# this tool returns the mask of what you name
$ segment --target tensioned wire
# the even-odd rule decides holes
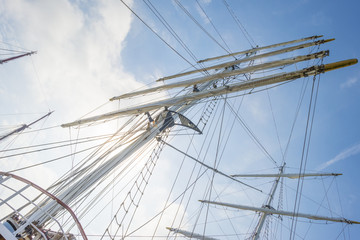
[[[328,196],[328,193],[331,187],[334,182],[336,176],[335,175],[332,179],[332,180],[327,189],[326,189],[324,184],[324,180],[325,179],[321,178],[322,186],[324,190],[324,196],[319,205],[315,213],[314,213],[315,215],[318,214],[319,211],[322,206],[325,199],[328,207],[326,208],[329,209],[332,217],[333,211],[332,212],[331,207]],[[310,229],[312,225],[309,225],[307,230],[304,235],[304,239],[305,238],[310,230]]]
[[[251,36],[247,31],[243,25],[235,14],[231,7],[230,6],[227,2],[226,0],[223,0],[223,2],[226,7],[233,18],[235,22],[247,40],[250,45],[254,48],[254,44],[256,47],[256,44],[252,37]]]
[[[219,31],[216,27],[213,22],[204,9],[201,5],[198,0],[196,0],[197,4],[200,8],[202,12],[203,12],[207,19],[210,23],[220,38],[223,42],[227,49],[226,51],[230,54],[232,53],[232,52],[230,48],[222,36]],[[234,55],[233,57],[235,58]]]
[[[228,53],[230,54],[230,52],[225,48],[207,31],[206,30],[192,15],[179,1],[180,0],[175,0],[175,2],[181,9],[203,32],[211,39],[220,47]]]
[[[23,155],[44,151],[51,150],[59,148],[66,147],[74,145],[78,145],[91,142],[96,141],[103,139],[107,139],[110,135],[100,135],[100,136],[81,138],[85,140],[75,142],[75,143],[70,140],[60,141],[51,143],[41,144],[23,147],[19,147],[10,149],[2,150],[0,152],[18,151],[19,150],[31,148],[35,148],[42,147],[50,145],[58,144],[62,145],[57,145],[55,146],[42,148],[34,150],[30,150],[28,151],[1,156],[0,159],[4,158],[15,157],[13,156]],[[76,151],[71,154],[76,154]],[[102,144],[100,144],[96,146],[100,146]],[[60,143],[65,143],[67,144],[62,144]]]
[[[18,168],[8,171],[10,173],[19,171],[31,168],[49,163],[53,162],[82,153],[88,151],[92,149],[96,149],[105,145],[104,143],[101,143],[81,150],[52,159],[39,163],[20,168]],[[49,148],[39,149],[41,150],[35,150],[17,154],[8,155],[0,158],[15,157],[13,156],[23,155],[31,153],[35,153],[40,151],[49,150],[62,147],[74,145],[72,144],[64,144],[66,145],[57,146]],[[94,139],[96,140],[89,140],[79,143],[87,143],[91,141],[96,141],[99,139]],[[117,138],[110,141],[108,142],[111,142],[119,140]],[[127,143],[126,141],[125,144]]]
[[[170,33],[180,44],[185,50],[193,59],[196,63],[198,60],[194,54],[187,46],[176,32],[166,20],[160,13],[153,4],[149,1],[143,0],[143,1],[154,14],[165,27]]]
[[[188,60],[182,55],[174,48],[152,28],[151,27],[151,26],[144,21],[135,11],[122,0],[119,0],[139,19],[149,30],[150,30],[163,42],[181,58],[196,69],[196,67]]]
[[[305,172],[307,163],[312,131],[313,123],[314,119],[318,93],[320,80],[320,74],[317,82],[317,86],[315,86],[316,76],[314,74],[309,104],[307,121],[305,131],[304,141],[300,165],[300,170],[299,175]],[[304,179],[303,181],[300,177],[298,181],[294,207],[294,213],[298,213],[299,211],[301,197],[302,193]],[[291,226],[290,239],[295,237],[292,233],[296,231],[296,222],[298,218],[294,217]]]

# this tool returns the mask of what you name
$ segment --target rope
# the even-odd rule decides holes
[[[151,31],[167,46],[172,50],[181,58],[193,67],[196,68],[193,64],[182,55],[167,42],[153,29],[138,15],[135,11],[122,0],[119,0],[139,19],[150,31]]]
[[[308,111],[307,123],[306,124],[304,140],[301,160],[300,165],[300,170],[299,175],[303,174],[305,172],[308,156],[310,142],[315,111],[318,93],[320,78],[316,89],[315,97],[314,95],[315,87],[316,76],[318,75],[314,75],[313,79],[313,83],[311,93]],[[294,208],[294,213],[298,213],[300,205],[301,196],[303,185],[304,180],[300,178],[298,180]],[[290,239],[294,239],[295,237],[294,232],[295,234],[297,222],[297,217],[294,217],[292,220],[290,235]],[[314,107],[313,104],[313,100],[314,102]]]

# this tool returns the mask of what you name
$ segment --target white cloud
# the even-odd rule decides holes
[[[201,0],[202,3],[207,5],[211,3],[212,0]]]
[[[198,13],[201,17],[203,21],[205,24],[209,24],[210,22],[209,18],[208,18],[204,12],[200,7],[200,6],[196,4],[195,6]]]
[[[345,160],[346,159],[350,157],[359,153],[360,153],[360,144],[358,144],[344,150],[340,153],[330,160],[321,165],[318,169],[320,171],[339,161]]]
[[[130,12],[118,1],[104,1],[86,5],[85,9],[76,3],[67,0],[51,1],[38,0],[32,1],[15,0],[15,1],[3,1],[3,7],[1,11],[4,15],[3,20],[13,30],[11,34],[21,45],[38,51],[33,60],[37,74],[34,74],[34,68],[32,64],[27,65],[24,75],[29,77],[18,84],[28,83],[30,87],[31,100],[32,106],[37,106],[45,101],[49,101],[49,107],[61,113],[66,112],[66,121],[76,118],[89,111],[113,96],[139,86],[131,75],[124,71],[122,66],[121,51],[124,46],[124,41],[129,31],[132,17]],[[7,93],[16,95],[18,99],[23,93]]]
[[[355,85],[358,81],[358,79],[354,77],[347,80],[347,81],[341,84],[341,88],[349,88]]]

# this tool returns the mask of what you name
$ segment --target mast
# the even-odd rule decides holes
[[[255,229],[253,234],[252,239],[255,240],[259,239],[261,231],[267,217],[268,213],[264,212],[262,212],[258,223]],[[271,207],[274,196],[275,193],[279,182],[281,177],[279,176],[278,176],[275,181],[273,185],[270,193],[267,200],[265,205],[263,207],[271,208],[269,207]],[[280,167],[279,174],[280,176],[283,172],[283,171],[285,164]]]

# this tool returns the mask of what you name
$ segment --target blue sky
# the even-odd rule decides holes
[[[170,49],[122,5],[120,1],[109,1],[105,2],[73,0],[49,1],[0,0],[1,41],[39,52],[35,56],[0,65],[0,93],[1,125],[11,125],[30,121],[51,109],[56,111],[44,126],[54,126],[77,119],[106,102],[110,97],[152,84],[157,78],[179,72],[190,67],[188,63],[182,59]],[[360,69],[357,65],[322,75],[307,169],[344,173],[337,180],[343,207],[344,217],[359,220],[360,210],[358,203],[360,199],[359,182],[360,130],[359,126],[360,78]],[[325,59],[325,63],[360,57],[358,24],[360,23],[360,3],[354,0],[341,2],[320,0],[286,1],[227,1],[255,43],[260,46],[315,35],[322,35],[326,38],[336,38],[322,49],[330,49],[330,56]],[[196,26],[173,1],[159,1],[152,2],[199,60],[225,53],[223,49],[218,46]],[[233,52],[251,48],[236,24],[227,11],[222,1],[199,1]],[[194,62],[149,11],[141,0],[129,4],[147,23],[187,59]],[[285,111],[292,111],[291,100],[285,99],[292,96],[301,83],[294,83],[291,87],[270,93],[278,107],[274,109],[280,119],[288,120]],[[270,112],[263,112],[261,107],[267,99],[267,95],[262,95],[258,98],[249,97],[247,110],[266,119],[270,118]],[[216,39],[221,42],[207,20],[200,15],[200,11],[194,1],[180,1]],[[355,239],[360,233],[359,226],[352,226],[345,239]],[[26,172],[22,173],[34,181],[42,182],[42,177]],[[12,169],[13,163],[1,158],[3,168],[7,170]],[[106,104],[99,112],[116,109],[117,104]],[[235,169],[239,171],[253,169],[252,162],[244,162],[245,169]],[[259,120],[260,125],[253,128],[265,131],[267,125]],[[27,141],[37,141],[57,138],[52,135],[35,140],[25,139]],[[290,167],[298,167],[296,160],[289,159]],[[265,143],[273,141],[264,134],[263,138]],[[235,148],[231,148],[229,157],[236,155]],[[66,137],[68,132],[59,130],[59,134]],[[295,143],[301,144],[301,133]],[[21,159],[17,166],[24,164]],[[291,156],[296,156],[294,149]]]

